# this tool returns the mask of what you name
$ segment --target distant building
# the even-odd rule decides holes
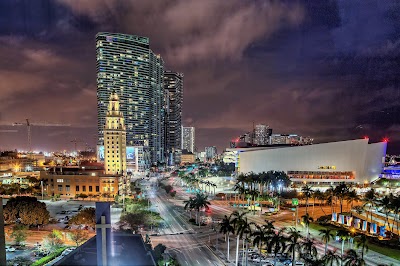
[[[355,184],[367,184],[379,178],[383,170],[384,162],[384,158],[386,154],[387,143],[383,142],[370,144],[368,139],[351,140],[310,145],[296,146],[260,147],[256,148],[236,149],[238,153],[238,173],[247,173],[252,172],[259,173],[273,169],[277,171],[284,171],[290,178],[293,183],[301,184],[306,183],[312,185],[323,185],[327,186],[339,184],[343,182]]]
[[[268,130],[269,126],[268,125],[258,124],[259,125],[255,125],[254,132],[254,137],[253,144],[258,145],[268,145],[269,139]]]
[[[126,128],[124,122],[124,118],[122,112],[120,112],[120,104],[118,95],[114,91],[110,97],[108,105],[108,110],[105,118],[104,133],[104,157],[105,173],[108,175],[121,175],[126,174],[127,165],[126,161],[127,157],[126,150]]]
[[[177,150],[181,149],[182,133],[182,116],[183,94],[183,73],[179,73],[170,71],[164,71],[164,87],[166,94],[166,101],[167,105],[166,110],[166,123],[165,121],[166,129],[165,131],[166,135],[166,150],[167,154],[173,153]]]
[[[181,156],[180,155],[181,164],[192,163],[194,163],[196,160],[196,155],[194,153],[188,152],[185,150],[183,150]]]
[[[211,146],[209,147],[205,147],[206,159],[208,161],[213,160],[217,155],[217,147],[215,146]]]
[[[182,127],[182,150],[186,150],[189,152],[194,153],[195,151],[195,128],[193,127]]]
[[[126,128],[126,140],[127,146],[139,146],[148,149],[150,162],[145,165],[149,165],[158,161],[163,162],[165,157],[165,135],[164,131],[165,109],[165,99],[163,73],[164,71],[164,63],[161,57],[157,55],[150,49],[149,38],[132,35],[115,33],[101,32],[96,35],[96,54],[97,88],[98,134],[98,148],[104,145],[104,132],[103,132],[109,97],[114,90],[119,96],[121,103],[120,109],[123,114]]]
[[[62,198],[74,198],[78,194],[85,194],[89,197],[94,198],[114,198],[118,193],[118,177],[102,176],[102,173],[98,171],[88,171],[85,173],[81,171],[74,173],[60,173],[42,172],[41,177],[45,184],[44,189],[45,194],[52,196],[59,194]]]
[[[195,155],[196,153],[196,159],[197,159],[202,162],[206,162],[207,160],[206,152],[204,151],[200,152],[196,152]]]

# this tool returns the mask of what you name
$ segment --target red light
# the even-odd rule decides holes
[[[389,138],[386,138],[386,136],[383,140],[383,142],[389,142]]]
[[[364,136],[364,139],[369,139],[369,137],[368,136]]]

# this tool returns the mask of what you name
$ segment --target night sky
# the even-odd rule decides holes
[[[369,137],[373,143],[387,137],[391,140],[388,147],[390,153],[400,153],[400,89],[400,2],[395,0],[339,0],[265,1],[221,0],[129,1],[107,0],[102,1],[66,0],[0,0],[0,124],[11,122],[23,122],[26,117],[35,122],[71,123],[69,128],[32,127],[33,149],[73,149],[75,145],[69,141],[76,138],[84,141],[77,146],[83,150],[86,143],[94,147],[96,139],[97,110],[96,105],[95,36],[98,31],[118,32],[149,37],[152,50],[162,55],[167,69],[181,72],[185,75],[183,116],[184,126],[196,126],[196,145],[199,150],[209,145],[216,145],[220,150],[229,146],[229,141],[252,128],[253,122],[269,124],[278,133],[293,133],[314,137],[315,142],[322,142]],[[0,149],[27,148],[26,127],[14,127],[18,133],[0,133]],[[6,125],[0,129],[10,129]]]

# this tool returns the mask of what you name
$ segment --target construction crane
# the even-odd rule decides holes
[[[39,123],[37,122],[31,123],[29,119],[26,119],[26,123],[17,122],[15,123],[6,124],[2,123],[2,125],[22,126],[27,126],[28,147],[28,152],[31,152],[32,150],[32,145],[31,130],[31,126],[48,127],[67,127],[71,126],[70,124],[54,123],[49,123],[45,122]]]

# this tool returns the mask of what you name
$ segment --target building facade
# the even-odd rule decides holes
[[[286,172],[294,183],[306,183],[318,185],[332,185],[344,182],[358,184],[370,183],[379,177],[383,169],[386,152],[387,142],[369,144],[367,139],[359,139],[353,140],[301,146],[297,146],[248,150],[244,149],[238,151],[238,173],[245,173],[253,172],[258,173],[271,170]]]
[[[182,150],[186,150],[189,152],[194,153],[195,151],[195,128],[193,127],[182,127]]]
[[[215,146],[211,146],[209,147],[205,147],[206,159],[208,161],[213,160],[217,155],[217,147]]]
[[[96,35],[97,100],[98,122],[98,146],[104,146],[104,134],[103,130],[107,111],[108,101],[111,93],[114,91],[119,95],[120,103],[120,110],[123,114],[126,128],[126,140],[127,146],[141,146],[148,147],[151,163],[164,160],[164,150],[165,144],[164,135],[165,103],[163,79],[164,67],[164,63],[162,59],[159,55],[154,54],[150,47],[148,38],[132,35],[113,33],[101,32]]]
[[[166,122],[165,124],[166,128],[165,132],[166,136],[166,149],[167,155],[175,152],[175,150],[181,149],[182,133],[181,126],[182,128],[182,116],[183,94],[183,73],[179,73],[170,71],[164,71],[164,87],[165,89],[167,106],[166,110]]]
[[[126,128],[124,122],[124,118],[122,112],[120,112],[120,104],[118,95],[115,92],[111,94],[110,99],[108,105],[108,109],[105,120],[104,131],[104,157],[105,173],[108,175],[121,175],[126,174],[127,165],[126,161],[127,157],[126,150]]]
[[[101,172],[93,171],[89,171],[85,173],[73,174],[66,174],[42,173],[40,179],[44,181],[44,193],[49,196],[60,195],[61,197],[72,198],[79,194],[84,194],[91,198],[112,198],[118,195],[118,189],[119,185],[118,178],[114,177],[101,176]]]
[[[254,132],[254,141],[253,141],[255,145],[267,145],[269,141],[268,129],[269,127],[268,125],[258,124],[259,125],[255,125]]]

